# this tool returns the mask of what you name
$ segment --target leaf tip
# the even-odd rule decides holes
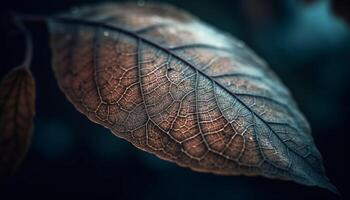
[[[341,194],[339,190],[338,190],[334,184],[332,184],[328,179],[326,180],[322,183],[317,185],[320,187],[328,190],[339,196],[341,196]]]

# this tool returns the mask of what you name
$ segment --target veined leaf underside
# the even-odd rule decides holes
[[[322,164],[322,158],[314,144],[307,121],[299,111],[289,92],[265,63],[243,44],[229,35],[220,32],[183,11],[168,6],[150,5],[143,7],[132,4],[104,4],[84,8],[50,18],[49,22],[52,39],[53,65],[60,87],[76,108],[91,120],[108,128],[116,135],[129,141],[137,147],[165,159],[186,167],[199,171],[230,175],[261,175],[273,178],[291,180],[308,185],[316,185],[336,191],[335,187],[327,180]]]
[[[27,68],[19,67],[13,70],[7,75],[3,79],[0,86],[0,177],[13,174],[20,163],[23,159],[29,147],[32,133],[32,123],[35,111],[35,83],[30,71]]]

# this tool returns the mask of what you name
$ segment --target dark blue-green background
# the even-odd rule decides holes
[[[141,152],[125,141],[115,137],[107,130],[89,121],[74,109],[57,87],[50,66],[51,57],[47,32],[43,24],[28,24],[34,39],[34,56],[32,68],[37,84],[37,111],[32,145],[25,160],[14,177],[1,181],[0,190],[0,199],[74,199],[195,199],[338,199],[331,192],[317,188],[300,185],[290,182],[268,179],[260,177],[240,177],[219,176],[194,172],[161,160],[147,153]],[[291,90],[301,109],[311,124],[316,144],[323,156],[327,174],[333,183],[338,187],[344,198],[348,197],[349,190],[347,186],[349,165],[348,160],[350,112],[350,29],[330,12],[327,1],[319,1],[313,4],[303,4],[297,0],[196,0],[168,0],[173,4],[183,8],[220,29],[231,33],[245,42],[269,63],[271,67]],[[27,13],[42,14],[51,14],[83,3],[96,1],[70,0],[5,0],[1,2],[0,41],[0,73],[1,77],[12,67],[20,63],[23,55],[24,42],[22,37],[9,21],[6,13],[11,10]]]

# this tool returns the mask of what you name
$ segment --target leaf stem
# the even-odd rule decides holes
[[[22,18],[19,17],[18,18],[16,14],[15,17],[13,19],[15,24],[19,30],[23,33],[25,37],[26,45],[25,56],[23,62],[18,66],[20,67],[27,68],[29,70],[33,55],[33,44],[31,35],[27,28],[25,27],[23,23]]]

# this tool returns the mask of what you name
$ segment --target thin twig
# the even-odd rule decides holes
[[[24,34],[26,42],[26,46],[25,55],[24,59],[20,67],[27,68],[28,68],[29,70],[32,59],[33,53],[33,44],[31,35],[27,28],[24,25],[20,17],[14,16],[14,22],[18,29]]]

